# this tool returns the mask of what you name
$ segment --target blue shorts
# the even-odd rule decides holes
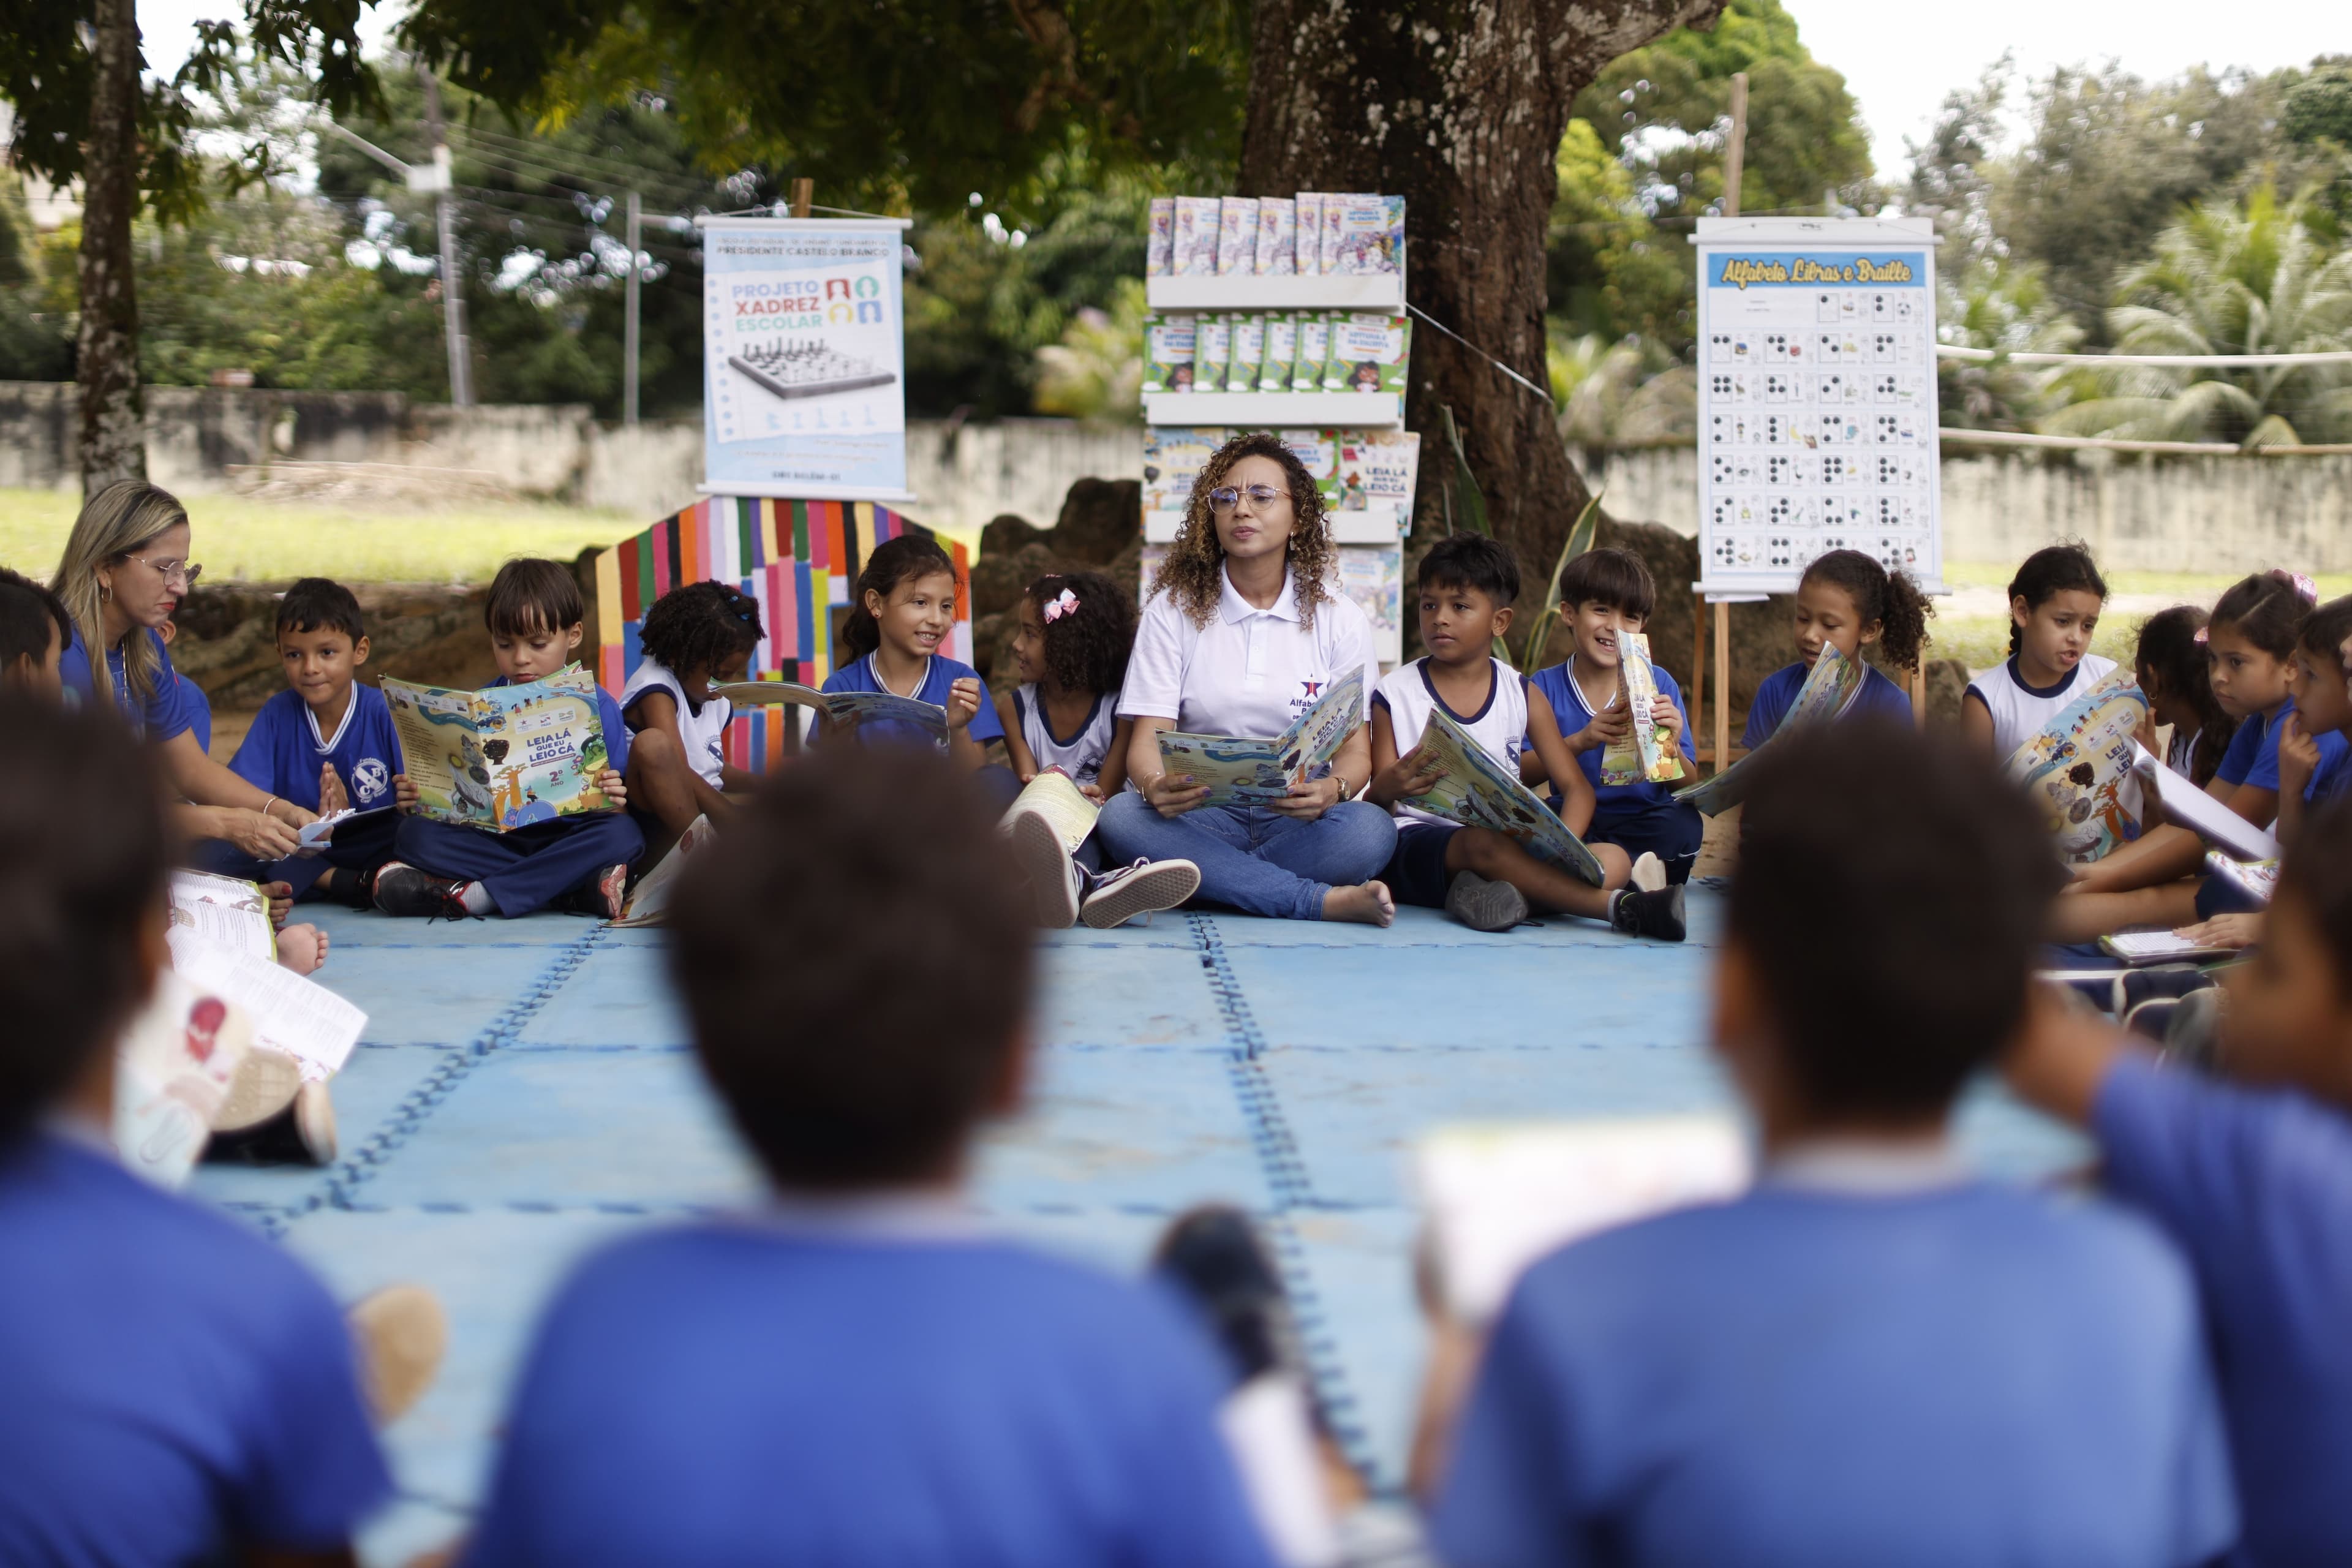
[[[1461,826],[1406,818],[1398,822],[1394,850],[1381,877],[1399,904],[1444,909],[1452,875],[1446,868],[1447,844]]]
[[[2208,875],[2200,881],[2195,899],[2195,910],[2200,921],[2208,921],[2224,913],[2258,912],[2264,907],[2260,900],[2232,881],[2221,877]]]

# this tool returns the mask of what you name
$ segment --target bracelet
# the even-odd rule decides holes
[[[270,817],[270,807],[276,804],[280,797],[271,795],[265,803],[260,814],[266,818]]]

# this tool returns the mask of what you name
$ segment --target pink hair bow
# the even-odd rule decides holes
[[[1042,609],[1043,619],[1049,625],[1066,615],[1075,614],[1081,603],[1073,591],[1066,587],[1055,599],[1046,603]]]
[[[2198,646],[2206,646],[2209,641],[2209,627],[2200,625],[2196,630],[2193,636],[2193,643]]]
[[[2277,574],[2285,576],[2301,597],[2314,605],[2317,603],[2318,596],[2315,583],[2311,577],[2298,573],[2288,573],[2282,571]]]

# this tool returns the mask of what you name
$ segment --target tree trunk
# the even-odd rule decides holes
[[[1546,223],[1557,194],[1556,155],[1573,98],[1614,58],[1678,26],[1714,16],[1723,0],[1257,0],[1240,193],[1283,195],[1303,191],[1402,193],[1407,199],[1409,300],[1416,308],[1539,387],[1546,387]],[[1559,435],[1551,405],[1424,321],[1414,321],[1407,424],[1423,434],[1418,521],[1436,526],[1452,454],[1443,451],[1439,407],[1451,405],[1496,536],[1517,552],[1529,599],[1538,603],[1569,528],[1589,498]]]
[[[138,324],[131,228],[139,200],[137,115],[139,49],[133,0],[94,0],[94,72],[89,134],[84,152],[83,228],[78,262],[81,308],[78,346],[80,422],[80,463],[86,497],[121,479],[144,479],[143,410],[138,367]]]

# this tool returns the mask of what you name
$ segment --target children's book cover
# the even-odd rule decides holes
[[[1175,276],[1213,276],[1217,270],[1220,198],[1174,197],[1174,226],[1171,245],[1171,273]]]
[[[1297,206],[1294,198],[1266,197],[1260,199],[1258,213],[1258,230],[1254,269],[1259,275],[1292,275],[1296,272],[1297,236]]]
[[[1189,312],[1146,317],[1143,392],[1185,392],[1192,390],[1192,376],[1195,344],[1195,321]]]
[[[1142,510],[1147,511],[1184,511],[1189,507],[1194,479],[1228,437],[1222,428],[1146,426],[1143,436]]]
[[[1331,342],[1331,314],[1324,311],[1309,311],[1299,314],[1294,374],[1291,391],[1313,392],[1321,390]]]
[[[2238,860],[2218,849],[2208,851],[2204,858],[2205,868],[2210,874],[2221,878],[2267,907],[2273,900],[2277,885],[2281,863],[2277,858],[2246,862]]]
[[[1149,207],[1146,267],[1146,277],[1168,276],[1171,268],[1174,232],[1174,198],[1168,196],[1151,197]]]
[[[1667,742],[1665,730],[1648,716],[1658,692],[1645,633],[1620,632],[1619,637],[1621,693],[1634,719],[1626,740],[1610,742],[1603,752],[1601,782],[1612,785],[1669,782],[1683,776],[1678,746]]]
[[[765,680],[713,684],[709,690],[740,706],[776,705],[780,704],[812,707],[822,710],[833,721],[896,721],[916,725],[941,740],[947,735],[945,707],[885,692],[848,691],[825,692],[799,683]]]
[[[1219,276],[1254,273],[1256,249],[1259,204],[1256,198],[1227,196],[1221,199],[1219,210],[1219,240],[1214,271]]]
[[[1324,272],[1346,275],[1394,274],[1401,269],[1402,200],[1368,193],[1332,197],[1327,208]]]
[[[1224,389],[1230,392],[1254,392],[1257,390],[1265,356],[1266,326],[1265,315],[1253,313],[1234,316],[1231,320],[1228,374]]]
[[[1833,645],[1825,645],[1771,739],[1843,713],[1857,700],[1868,670],[1860,660],[1849,660]],[[1711,818],[1742,802],[1754,776],[1747,768],[1750,761],[1766,748],[1760,744],[1755,752],[1718,769],[1713,776],[1676,793],[1675,800],[1690,804]]]
[[[2138,791],[2131,781],[2136,734],[2147,719],[2148,706],[2130,667],[2125,665],[2090,689],[2015,751],[2006,764],[2007,776],[2026,789],[2038,805],[2063,858],[2073,864],[2096,860],[2137,836]]]
[[[1323,193],[1298,193],[1295,197],[1296,270],[1298,275],[1319,275],[1323,270],[1321,259],[1322,236],[1328,196]]]
[[[1224,391],[1231,361],[1232,319],[1224,314],[1206,314],[1197,318],[1194,362],[1194,386],[1201,392]]]
[[[1206,805],[1258,805],[1285,796],[1295,784],[1312,781],[1327,773],[1331,759],[1361,721],[1363,686],[1361,669],[1330,683],[1328,689],[1279,735],[1270,740],[1161,731],[1158,737],[1162,763],[1170,774],[1187,775],[1210,790]]]
[[[1530,855],[1560,868],[1596,887],[1603,883],[1603,868],[1587,847],[1548,805],[1443,710],[1434,708],[1413,752],[1442,770],[1436,783],[1426,792],[1403,803],[1470,826],[1488,828],[1510,837]]]
[[[417,813],[433,820],[504,831],[567,816],[615,809],[593,782],[609,763],[595,682],[590,672],[573,666],[540,681],[469,691],[426,687],[385,678],[380,684],[401,739],[408,776],[418,791]]]
[[[1410,318],[1376,312],[1339,312],[1331,317],[1321,389],[1328,391],[1371,392],[1404,390],[1410,329]]]
[[[1257,388],[1261,392],[1279,393],[1290,390],[1295,374],[1298,334],[1297,319],[1292,312],[1270,313],[1265,320],[1265,349]]]

